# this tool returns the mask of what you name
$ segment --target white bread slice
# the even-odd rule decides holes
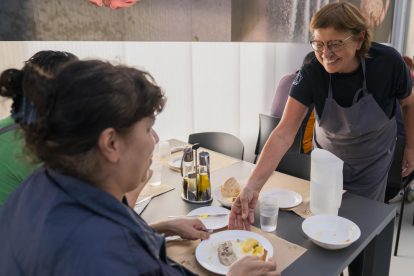
[[[267,254],[267,250],[265,249],[264,248],[264,252],[263,254],[260,258],[262,259],[260,260],[266,261]]]
[[[241,190],[241,188],[239,184],[235,178],[233,177],[232,177],[227,180],[221,185],[221,192],[223,197],[237,197],[239,194]]]

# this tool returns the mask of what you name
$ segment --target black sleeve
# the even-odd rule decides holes
[[[394,91],[394,95],[397,99],[402,100],[408,97],[411,93],[413,84],[409,68],[408,67],[402,58],[401,57],[399,61],[396,65],[396,70],[394,70],[395,74],[396,82],[396,86]]]
[[[313,103],[312,91],[310,87],[311,84],[308,76],[304,70],[301,70],[297,75],[291,87],[289,94],[289,96],[295,99],[301,103],[308,107]]]

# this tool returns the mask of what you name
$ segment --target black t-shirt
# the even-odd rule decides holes
[[[373,96],[376,101],[388,117],[391,118],[395,115],[395,99],[404,99],[411,94],[412,86],[412,81],[409,70],[401,56],[395,49],[384,45],[373,42],[368,53],[371,58],[366,58],[366,73],[367,89]],[[315,57],[311,62],[304,66],[294,81],[289,94],[290,96],[308,107],[313,103],[315,104],[315,116],[321,118],[325,102],[328,96],[329,80],[329,74]],[[363,87],[363,75],[362,64],[358,69],[351,73],[336,73],[332,74],[332,83],[333,97],[338,104],[343,107],[350,107],[355,94],[359,89]],[[363,93],[358,97],[362,97]]]

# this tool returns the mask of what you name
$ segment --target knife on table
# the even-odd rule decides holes
[[[213,214],[211,215],[190,215],[184,216],[186,215],[182,216],[168,216],[168,218],[181,218],[190,217],[207,218],[214,218],[228,216],[228,214]]]

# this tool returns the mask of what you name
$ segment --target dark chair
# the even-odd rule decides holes
[[[261,153],[264,146],[270,135],[282,119],[262,114],[259,114],[259,133],[255,151],[256,158],[255,156],[254,164],[256,164],[258,157]],[[302,132],[300,127],[299,130],[295,137],[294,141],[292,145],[288,150],[287,153],[300,153],[301,148]]]
[[[240,139],[230,134],[218,132],[204,132],[202,133],[197,133],[189,135],[188,143],[192,144],[199,143],[201,147],[215,151],[222,154],[230,156],[237,159],[243,160],[244,150],[244,146]]]
[[[306,154],[292,153],[286,153],[282,158],[276,170],[276,171],[296,177],[306,180],[310,181],[311,161],[311,156]]]
[[[399,220],[397,233],[395,247],[394,256],[397,256],[400,235],[402,219],[403,217],[405,198],[409,184],[414,178],[414,172],[404,179],[404,182],[401,174],[401,170],[404,152],[406,143],[406,139],[403,137],[397,137],[394,155],[392,163],[388,174],[387,183],[387,187],[394,188],[398,188],[399,190],[403,190],[403,195],[401,203],[400,215]]]

